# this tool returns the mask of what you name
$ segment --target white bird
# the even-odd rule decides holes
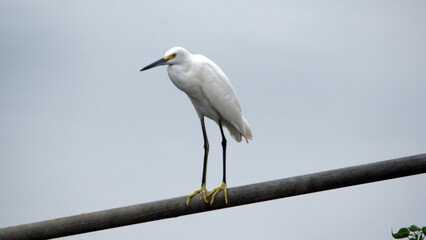
[[[220,191],[224,192],[225,203],[228,203],[227,194],[226,171],[226,151],[227,141],[224,134],[222,126],[224,126],[228,129],[231,136],[240,143],[243,136],[247,142],[253,138],[251,129],[247,121],[242,114],[241,108],[233,87],[230,81],[222,70],[210,59],[200,54],[192,54],[187,50],[181,47],[173,47],[165,53],[165,56],[157,61],[139,70],[144,71],[157,66],[164,65],[168,65],[167,69],[169,78],[177,88],[186,93],[194,106],[201,122],[204,141],[204,158],[201,188],[187,197],[186,205],[189,205],[190,199],[196,195],[201,193],[205,202],[208,203],[207,198],[211,196],[210,204],[213,204],[215,197]],[[220,187],[216,188],[209,194],[206,188],[206,175],[209,144],[205,127],[204,117],[209,118],[216,122],[219,126],[222,138],[223,158],[223,181]]]

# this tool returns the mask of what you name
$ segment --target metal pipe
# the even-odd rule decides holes
[[[223,192],[219,193],[213,206],[206,204],[202,199],[192,198],[190,206],[186,206],[186,196],[107,210],[27,224],[3,228],[0,228],[0,239],[45,239],[61,237],[90,232],[163,219],[231,207],[288,197],[373,182],[419,174],[426,173],[426,154],[417,155],[333,170],[254,184],[228,189],[228,197],[229,203],[225,204],[223,200]]]

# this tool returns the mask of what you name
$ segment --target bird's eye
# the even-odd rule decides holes
[[[174,57],[176,57],[176,53],[175,53],[171,55]]]

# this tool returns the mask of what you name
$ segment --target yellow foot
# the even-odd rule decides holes
[[[207,196],[208,195],[206,195],[208,191],[207,190],[205,185],[203,184],[201,188],[188,196],[186,201],[186,205],[189,206],[191,198],[199,194],[200,193],[201,193],[205,202],[208,203]]]
[[[227,191],[227,184],[224,182],[222,182],[221,186],[212,190],[207,196],[208,197],[212,196],[211,197],[210,204],[211,206],[214,202],[216,196],[219,192],[223,190],[224,194],[225,203],[228,204]]]

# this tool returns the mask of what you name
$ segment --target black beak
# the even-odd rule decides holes
[[[140,70],[140,71],[144,71],[149,69],[160,65],[164,65],[169,59],[162,58],[148,65]]]

